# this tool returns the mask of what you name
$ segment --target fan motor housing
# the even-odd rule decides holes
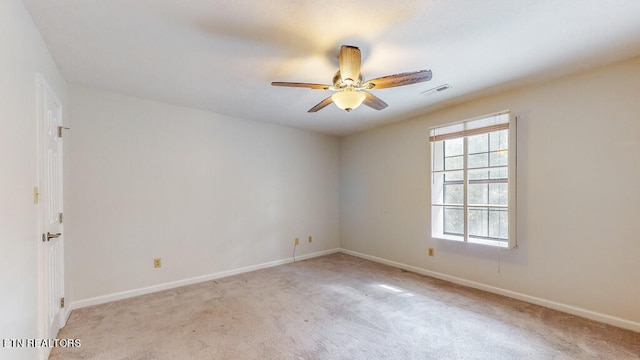
[[[363,83],[363,79],[362,75],[359,75],[358,79],[351,84],[346,83],[341,79],[341,75],[339,69],[334,76],[333,79],[333,84],[335,88],[339,89],[344,88],[350,85],[354,87],[359,87]]]

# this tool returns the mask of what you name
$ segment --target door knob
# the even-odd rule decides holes
[[[47,241],[50,241],[50,239],[55,238],[57,238],[61,236],[63,234],[59,233],[55,233],[53,234],[49,232],[48,232],[46,236],[47,237]]]

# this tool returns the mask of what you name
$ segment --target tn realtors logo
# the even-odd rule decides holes
[[[68,348],[81,346],[81,339],[2,339],[2,347],[7,348],[19,348],[60,347],[64,347]]]

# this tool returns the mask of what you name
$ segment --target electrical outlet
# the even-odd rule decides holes
[[[310,234],[308,237],[308,242],[311,243],[312,243],[313,239],[312,241],[312,237]]]
[[[295,245],[299,245],[299,238],[295,238],[294,243]]]
[[[161,266],[161,258],[154,258],[154,268],[160,268]]]
[[[428,251],[428,255],[430,256],[434,256],[434,248],[429,248]]]

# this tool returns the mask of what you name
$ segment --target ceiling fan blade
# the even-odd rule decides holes
[[[359,48],[353,46],[343,45],[340,49],[339,59],[340,69],[340,76],[342,81],[346,81],[349,79],[354,83],[358,82],[360,77],[361,59],[361,53]]]
[[[307,111],[310,112],[316,112],[322,109],[327,106],[333,102],[332,97],[333,96],[330,96],[326,98],[309,110]]]
[[[368,92],[364,92],[366,95],[365,100],[364,98],[363,104],[377,110],[381,110],[387,107],[389,105],[384,102],[384,101],[372,94]]]
[[[368,89],[378,89],[395,87],[407,85],[431,80],[432,76],[431,70],[419,70],[421,71],[403,73],[391,75],[370,80],[366,82],[363,86],[363,88]]]
[[[311,88],[312,89],[326,90],[330,88],[332,86],[328,85],[320,84],[309,83],[287,82],[272,82],[271,84],[272,86],[293,87]]]

